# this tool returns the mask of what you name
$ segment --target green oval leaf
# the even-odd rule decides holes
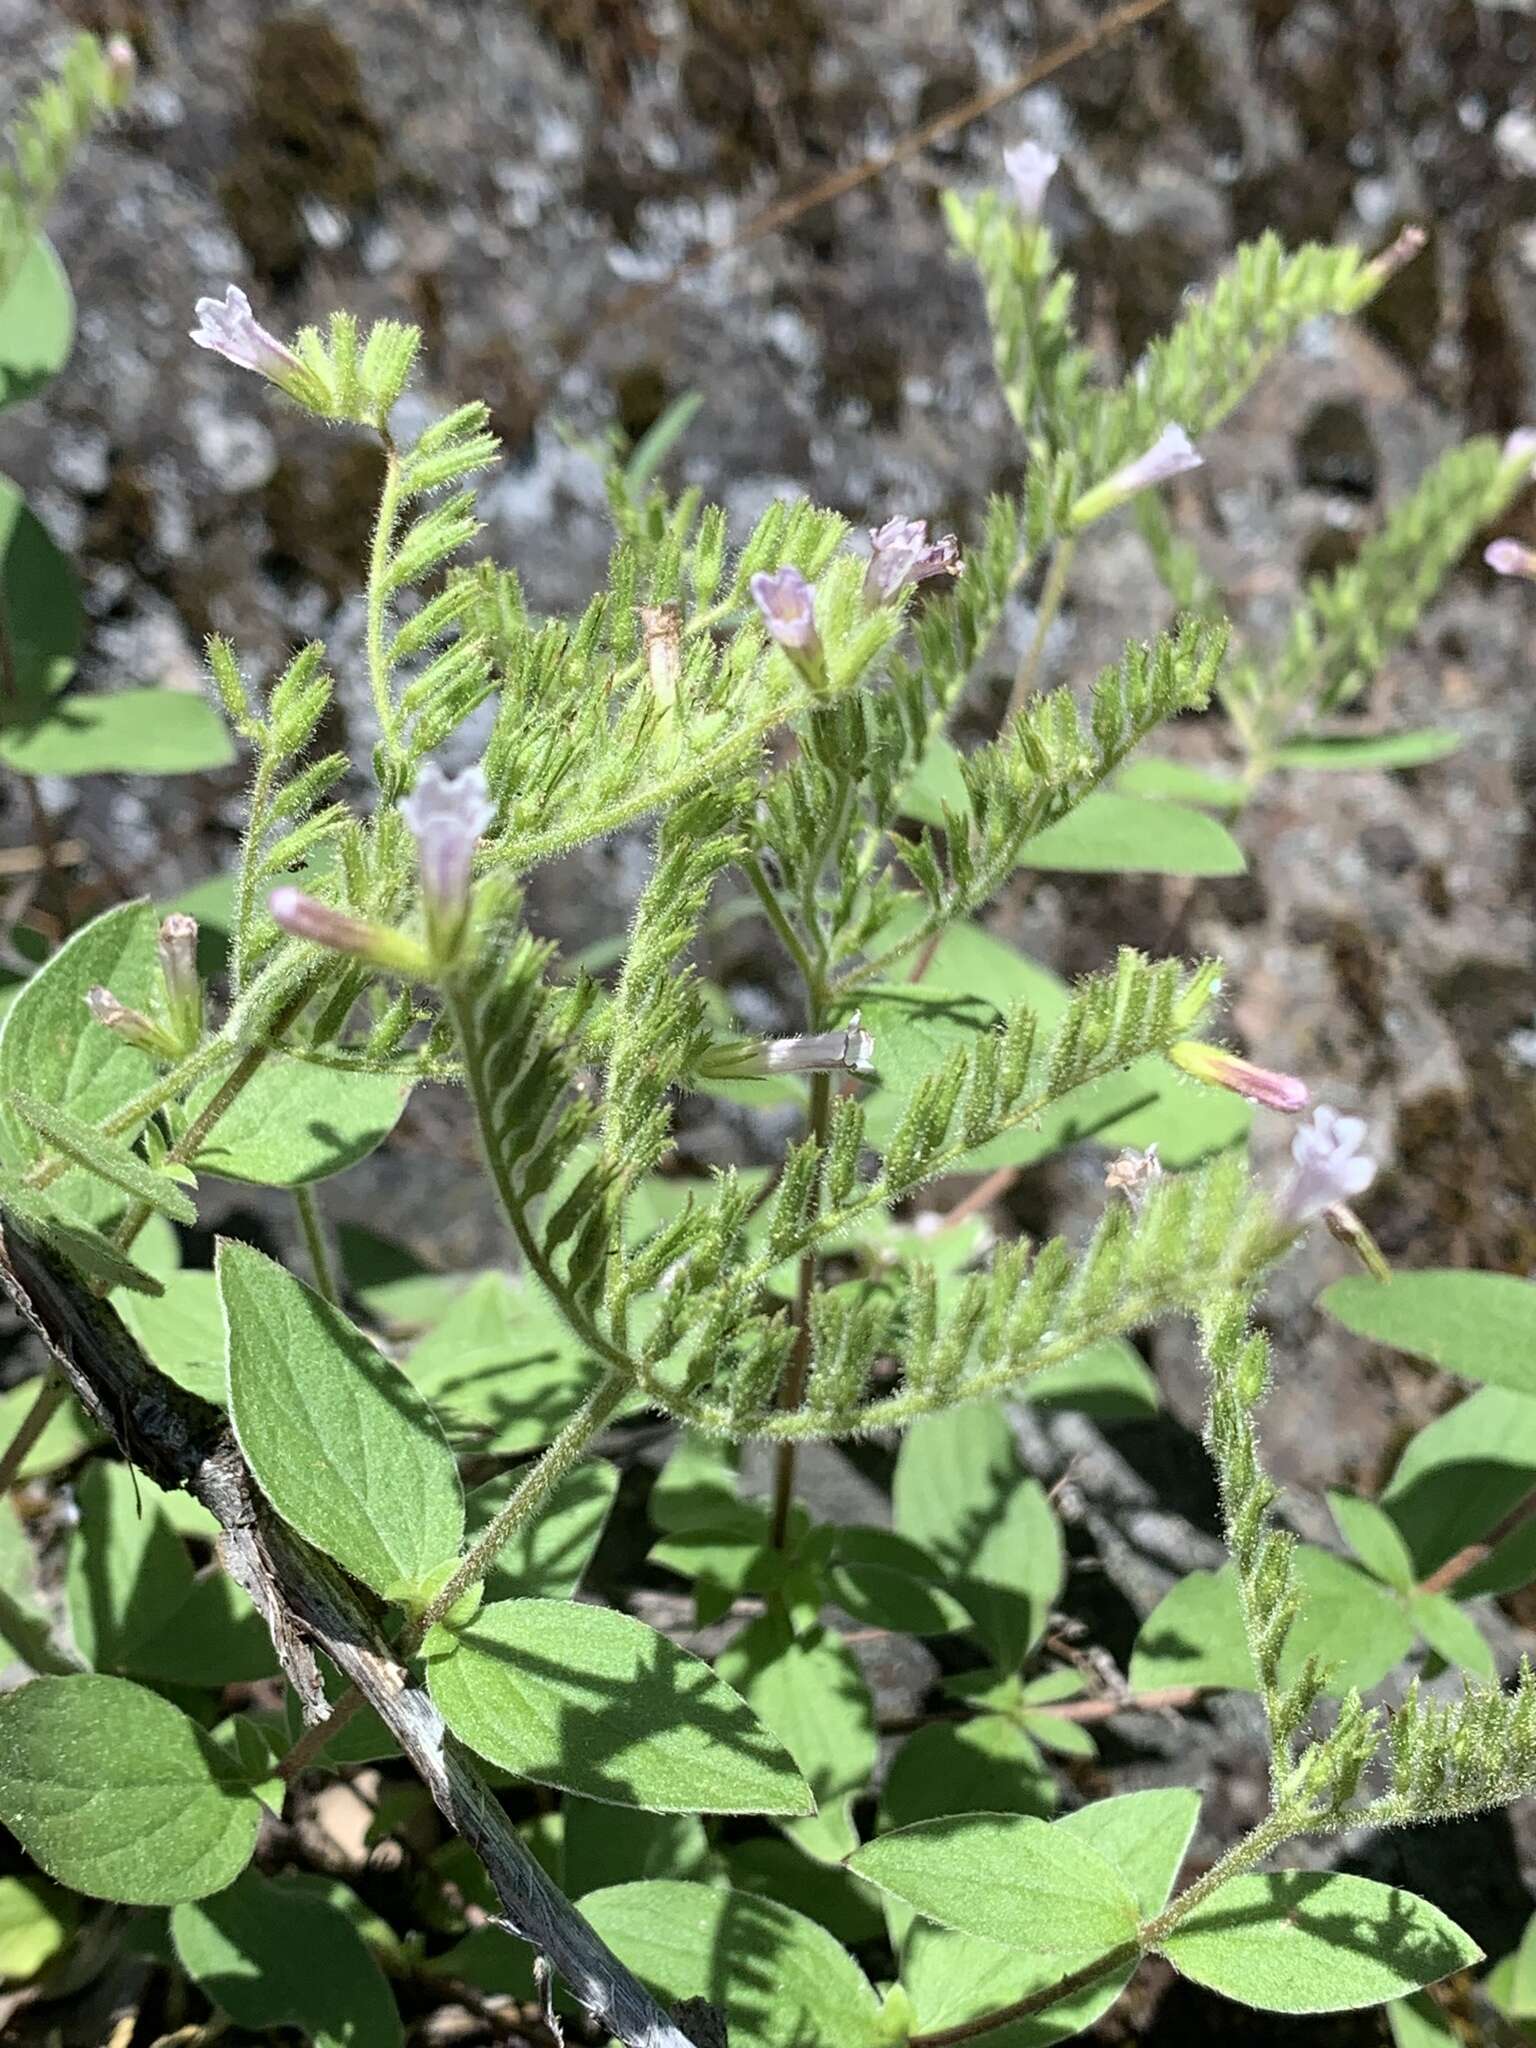
[[[17,1983],[34,1977],[67,1943],[78,1918],[77,1903],[66,1893],[37,1877],[0,1877],[0,1983]]]
[[[1421,728],[1374,736],[1324,736],[1294,740],[1277,749],[1273,757],[1277,765],[1299,768],[1358,771],[1375,768],[1405,769],[1435,762],[1459,750],[1463,736],[1447,728]]]
[[[289,2025],[299,2027],[316,2048],[397,2048],[403,2037],[398,2011],[383,1972],[363,1938],[340,1910],[307,1886],[270,1881],[247,1871],[230,1888],[200,1902],[179,1905],[172,1917],[172,1938],[182,1965],[213,2003],[241,2027],[256,2030]]]
[[[254,1847],[262,1809],[217,1747],[181,1710],[153,1693],[120,1678],[82,1675],[39,1679],[0,1699],[0,1818],[48,1875],[93,1897],[129,1904],[170,1905],[220,1890],[244,1868]]]
[[[17,485],[0,476],[0,594],[8,617],[13,688],[8,701],[0,702],[0,726],[21,729],[47,714],[53,698],[72,676],[85,624],[77,579],[70,564],[25,503]]]
[[[681,1881],[655,1880],[602,1889],[583,1898],[581,1911],[598,1934],[654,1991],[671,2002],[700,1996],[725,2010],[731,2048],[807,2048],[810,2043],[846,2048],[872,2048],[881,2038],[878,2000],[864,1973],[825,1929],[775,1900]]]
[[[1066,817],[1029,840],[1020,854],[1021,866],[1091,873],[1152,873],[1203,876],[1234,875],[1245,871],[1247,861],[1239,844],[1225,828],[1207,813],[1176,804],[1099,791],[1089,796]]]
[[[1466,1934],[1429,1902],[1407,1891],[1349,1875],[1288,1871],[1237,1877],[1193,1910],[1162,1946],[1162,1952],[1187,1977],[1230,1998],[1262,2010],[1298,2014],[1338,2011],[1376,2005],[1409,1993],[1480,1960],[1482,1952]]]
[[[704,1663],[636,1619],[609,1609],[556,1601],[514,1600],[484,1606],[449,1654],[429,1664],[430,1691],[449,1726],[465,1743],[502,1769],[602,1801],[664,1812],[807,1814],[811,1809],[809,1790],[784,1748],[763,1726],[743,1699]]]
[[[1536,1394],[1536,1284],[1507,1274],[1444,1269],[1394,1274],[1386,1283],[1360,1276],[1335,1282],[1320,1297],[1322,1307],[1353,1332],[1421,1358],[1465,1378],[1526,1394]]]
[[[936,1722],[917,1730],[904,1741],[892,1761],[881,1795],[881,1827],[889,1830],[949,1815],[982,1812],[1050,1817],[1057,1805],[1056,1783],[1033,1740],[1011,1718],[998,1714],[980,1714],[965,1722]]]
[[[226,1322],[229,1410],[243,1451],[264,1493],[286,1522],[378,1592],[391,1597],[457,1552],[463,1535],[463,1498],[453,1454],[432,1410],[411,1384],[341,1312],[276,1263],[242,1244],[220,1240],[215,1268]]]
[[[395,1128],[409,1098],[410,1084],[388,1075],[337,1072],[288,1056],[269,1057],[215,1126],[195,1161],[200,1171],[261,1185],[287,1187],[313,1183],[344,1171],[375,1150]],[[194,1115],[217,1090],[217,1080],[189,1099],[189,1112]]]
[[[1015,1814],[970,1814],[930,1820],[877,1837],[849,1857],[849,1868],[941,1925],[1035,1955],[1057,1957],[1064,1971],[1111,1951],[1134,1937],[1139,1923],[1138,1902],[1110,1861],[1061,1825]]]
[[[66,1110],[88,1126],[102,1122],[144,1088],[155,1076],[153,1060],[96,1021],[85,1006],[88,989],[104,984],[128,1007],[152,1009],[162,984],[156,948],[157,918],[148,902],[132,902],[110,910],[74,934],[29,980],[0,1022],[0,1118],[8,1149],[19,1164],[30,1164],[48,1149],[12,1106],[9,1097],[22,1091]],[[70,1204],[89,1216],[99,1215],[102,1190],[90,1176],[74,1169],[49,1192],[56,1197],[64,1189]]]
[[[74,339],[74,301],[69,281],[56,251],[44,235],[35,234],[0,301],[0,408],[21,402],[46,384],[67,362]]]
[[[34,775],[84,776],[104,773],[169,775],[211,771],[232,764],[236,754],[226,726],[203,698],[181,690],[137,688],[98,694],[71,693],[55,703],[48,715],[25,727],[0,734],[0,757],[18,772]]]

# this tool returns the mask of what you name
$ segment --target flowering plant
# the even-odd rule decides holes
[[[1354,313],[1409,254],[1255,245],[1119,386],[1083,349],[1042,209],[1056,159],[1029,143],[1008,154],[1009,190],[947,201],[957,244],[980,268],[1028,479],[964,546],[902,510],[861,541],[809,502],[776,502],[732,548],[723,512],[656,491],[580,620],[540,618],[510,570],[462,559],[477,530],[471,481],[499,459],[485,406],[467,401],[403,439],[394,424],[421,337],[394,321],[275,337],[236,286],[199,301],[191,339],[317,418],[378,441],[385,469],[366,582],[370,757],[319,749],[333,681],[318,643],[258,690],[222,639],[208,647],[213,695],[253,771],[218,984],[205,986],[193,921],[127,902],[76,931],[18,990],[0,1029],[3,1275],[45,1368],[13,1419],[0,1485],[79,1467],[60,1605],[11,1509],[0,1526],[1,1628],[30,1676],[0,1700],[0,1814],[27,1860],[12,1907],[65,1928],[74,1895],[121,1904],[146,1953],[243,2027],[297,2024],[315,2041],[399,2041],[392,1975],[557,2040],[564,2009],[625,2044],[917,2048],[1062,2039],[1095,2023],[1148,1956],[1233,1999],[1291,2014],[1400,2001],[1479,1958],[1475,1939],[1413,1891],[1282,1858],[1296,1841],[1471,1813],[1536,1788],[1536,1684],[1525,1667],[1502,1689],[1466,1600],[1530,1576],[1496,1548],[1451,1578],[1421,1504],[1457,1470],[1418,1440],[1413,1484],[1332,1505],[1357,1565],[1287,1529],[1257,1430],[1274,1360],[1257,1308],[1269,1279],[1321,1220],[1366,1264],[1325,1299],[1340,1320],[1466,1377],[1532,1386],[1528,1290],[1494,1275],[1389,1274],[1359,1215],[1376,1171],[1365,1121],[1219,1043],[1219,965],[1122,953],[1069,988],[985,928],[987,906],[1027,867],[1102,868],[1129,805],[1154,872],[1234,872],[1244,795],[1413,623],[1439,578],[1527,480],[1530,446],[1474,442],[1445,461],[1349,570],[1309,591],[1281,648],[1237,651],[1159,493],[1303,321]],[[1173,1316],[1198,1331],[1227,1565],[1186,1576],[1142,1616],[1125,1675],[1073,1648],[1060,1501],[1024,1465],[1008,1402],[1145,1414],[1157,1391],[1132,1339]],[[384,1146],[415,1089],[457,1089],[507,1234],[509,1266],[452,1286],[335,1240],[315,1187]],[[1176,1783],[1074,1803],[1048,1754],[1092,1758],[1096,1722],[1222,1690],[1256,1700],[1269,1790],[1257,1821],[1180,1873],[1199,1822],[1199,1788]],[[419,1926],[278,1876],[273,1822],[332,1774],[403,1757],[450,1830],[423,1869]],[[1084,529],[1129,507],[1182,607],[1078,697],[1035,687],[1041,647]],[[640,829],[655,857],[612,973],[562,958],[527,914],[522,884],[538,865]],[[710,1660],[618,1605],[577,1597],[625,1465],[647,1485],[654,1568],[690,1590],[699,1624],[744,1619]],[[1104,1149],[1102,1200],[1084,1241],[1002,1239],[955,1184],[1093,1143]],[[699,936],[721,912],[754,916],[799,990],[801,1033],[753,1036],[702,972]],[[935,1645],[945,1706],[885,1750],[848,1620]],[[689,1096],[792,1107],[801,1128],[770,1166],[676,1171]],[[305,1266],[226,1236],[209,1271],[185,1256],[204,1174],[288,1193]],[[1166,721],[1219,703],[1243,764],[1202,807],[1128,764]],[[862,1439],[892,1455],[891,1526],[812,1519],[802,1447]],[[1014,592],[1040,568],[1033,636],[994,738],[963,752],[948,735]],[[1244,1150],[1253,1115],[1298,1118],[1287,1179],[1254,1174]],[[1471,1674],[1460,1698],[1419,1688],[1446,1664]]]

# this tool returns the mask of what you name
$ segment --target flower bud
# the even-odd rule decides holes
[[[1483,560],[1500,575],[1536,580],[1536,552],[1513,538],[1503,537],[1493,541],[1485,548]]]
[[[287,884],[270,892],[267,909],[282,931],[336,952],[364,959],[375,965],[414,978],[424,974],[428,964],[423,950],[406,934],[357,919]]]
[[[104,49],[109,96],[114,107],[124,106],[131,94],[137,77],[137,59],[132,43],[126,36],[119,34],[109,38]]]
[[[943,575],[960,576],[963,566],[956,537],[948,534],[930,545],[925,521],[896,518],[869,532],[872,550],[863,588],[863,602],[871,612],[896,599],[904,589]]]
[[[179,1050],[164,1029],[143,1013],[120,1002],[109,989],[99,985],[88,990],[84,999],[93,1019],[135,1048],[160,1058],[175,1058]]]
[[[435,964],[443,965],[451,960],[467,920],[474,855],[479,837],[495,817],[482,768],[477,764],[452,777],[430,760],[421,770],[414,790],[399,806],[404,821],[416,839],[420,865],[423,905],[430,948]]]
[[[158,937],[158,948],[172,1033],[182,1053],[194,1050],[201,1039],[203,1023],[203,990],[197,967],[197,920],[185,914],[173,913],[162,922]]]
[[[1126,464],[1078,500],[1070,510],[1070,526],[1081,530],[1143,491],[1203,465],[1203,459],[1181,426],[1169,423],[1143,455]]]
[[[816,623],[812,589],[799,570],[786,565],[772,574],[759,572],[750,579],[751,594],[761,614],[770,638],[780,647],[813,687],[819,686],[825,677],[824,651]]]
[[[1360,1150],[1368,1129],[1363,1119],[1347,1116],[1320,1104],[1292,1140],[1293,1173],[1276,1205],[1282,1221],[1297,1227],[1362,1194],[1371,1184],[1376,1174],[1376,1162]]]
[[[1060,156],[1029,139],[1003,151],[1003,164],[1012,186],[1019,212],[1028,222],[1037,220],[1042,210],[1046,190],[1060,163]]]
[[[745,1041],[711,1047],[700,1057],[699,1072],[709,1079],[750,1079],[785,1073],[821,1073],[842,1071],[865,1077],[874,1072],[874,1039],[861,1028],[859,1013],[855,1012],[844,1026],[820,1034],[765,1041]]]
[[[1260,1067],[1218,1047],[1199,1041],[1181,1041],[1168,1048],[1168,1060],[1197,1080],[1229,1090],[1253,1102],[1286,1113],[1297,1113],[1307,1108],[1311,1095],[1300,1079]]]

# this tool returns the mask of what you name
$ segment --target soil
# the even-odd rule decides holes
[[[1255,643],[1276,638],[1301,578],[1346,559],[1434,458],[1464,435],[1536,420],[1536,8],[1507,0],[1188,0],[925,155],[686,277],[632,317],[604,322],[624,291],[731,235],[763,205],[1021,67],[1104,11],[1079,0],[334,0],[322,8],[201,0],[54,7],[0,0],[5,95],[24,88],[72,22],[130,29],[144,76],[133,106],[69,182],[51,225],[81,304],[77,352],[47,397],[0,422],[0,460],[80,567],[90,619],[84,683],[197,685],[201,637],[225,631],[258,673],[307,636],[327,635],[344,684],[335,742],[368,753],[356,576],[373,509],[374,459],[347,436],[326,437],[185,340],[194,296],[237,280],[279,330],[343,307],[422,322],[422,404],[486,395],[508,457],[480,494],[486,547],[518,567],[538,607],[579,607],[602,577],[610,537],[592,439],[614,422],[637,435],[686,390],[707,397],[668,474],[726,503],[738,529],[779,490],[804,490],[866,524],[903,511],[973,535],[988,492],[1017,484],[1020,463],[992,377],[978,289],[948,252],[939,189],[996,181],[1001,147],[1028,134],[1063,152],[1048,204],[1095,341],[1123,366],[1244,238],[1265,230],[1382,245],[1409,219],[1430,224],[1430,246],[1356,326],[1311,329],[1205,450],[1176,507]],[[1101,966],[1124,941],[1225,959],[1237,1043],[1367,1117],[1386,1168],[1368,1216],[1389,1256],[1531,1274],[1536,1265],[1536,718],[1529,682],[1532,593],[1491,576],[1472,551],[1419,631],[1348,714],[1357,729],[1448,724],[1462,750],[1410,774],[1276,774],[1239,823],[1251,870],[1231,883],[1026,876],[995,910],[995,928],[1067,974]],[[1084,1559],[1104,1557],[1127,1619],[1212,1549],[1212,1499],[1197,1441],[1204,1393],[1187,1338],[1168,1330],[1149,1345],[1167,1403],[1158,1423],[1100,1429],[1076,1416],[1021,1424],[1025,1454],[1054,1482],[1068,1463]],[[1323,1235],[1272,1294],[1278,1372],[1263,1434],[1300,1528],[1328,1540],[1323,1485],[1372,1486],[1451,1389],[1347,1337],[1308,1305],[1346,1256]],[[43,922],[144,887],[164,897],[216,870],[235,840],[243,792],[235,771],[167,789],[116,781],[41,787],[57,834],[84,842],[79,869],[33,907]],[[451,1263],[499,1256],[452,1103],[428,1098],[412,1109],[409,1159],[338,1182],[334,1206]],[[1231,1835],[1256,1795],[1254,1723],[1232,1704],[1179,1722],[1117,1725],[1106,1783],[1202,1775],[1202,1856]],[[1134,532],[1111,525],[1083,546],[1043,679],[1083,679],[1169,612]],[[1412,1869],[1496,1956],[1513,1945],[1531,1908],[1536,1829],[1524,1813],[1441,1833]],[[1386,2039],[1379,2016],[1273,2023],[1155,1981],[1097,2034],[1170,2044],[1214,2023],[1230,2041],[1356,2044]],[[646,871],[639,839],[541,877],[537,915],[573,945],[620,928]],[[1100,1201],[1099,1162],[1072,1156],[1029,1174],[1007,1200],[1014,1219],[1078,1226]],[[978,718],[994,717],[1034,618],[1021,592],[977,691]],[[688,1129],[694,1159],[777,1142],[723,1112]],[[754,941],[739,950],[765,1023],[793,1018]],[[1218,717],[1187,722],[1167,750],[1218,764],[1226,741]],[[827,1506],[869,1487],[847,1459],[814,1461]],[[1395,1874],[1403,1844],[1349,1845],[1353,1866]],[[0,830],[25,844],[34,825],[12,786]],[[1255,1157],[1277,1164],[1287,1133],[1261,1116]],[[909,1670],[881,1678],[891,1702],[927,1682]],[[1524,502],[1505,526],[1536,542],[1536,503]]]

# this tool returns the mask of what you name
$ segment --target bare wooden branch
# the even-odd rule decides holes
[[[166,1489],[186,1488],[221,1523],[224,1565],[252,1599],[270,1629],[278,1656],[310,1719],[328,1712],[315,1655],[320,1649],[364,1695],[428,1787],[441,1812],[483,1860],[510,1930],[547,1958],[595,2023],[629,2048],[694,2048],[694,2043],[593,1931],[532,1857],[471,1759],[453,1742],[426,1689],[394,1660],[371,1606],[340,1570],[281,1523],[260,1495],[221,1411],[166,1379],[144,1354],[109,1304],[98,1300],[57,1254],[0,1211],[0,1282],[83,1406],[133,1463]]]

